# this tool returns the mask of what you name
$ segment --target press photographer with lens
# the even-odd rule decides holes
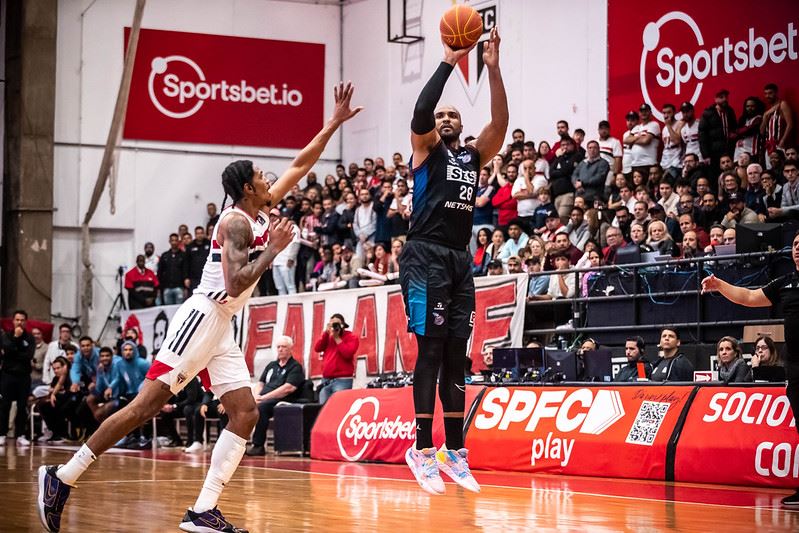
[[[352,388],[355,368],[355,357],[359,344],[358,337],[346,329],[349,327],[341,314],[335,313],[331,317],[322,336],[317,340],[314,346],[314,352],[322,352],[323,366],[323,378],[319,390],[319,402],[324,404],[331,395],[338,391]]]

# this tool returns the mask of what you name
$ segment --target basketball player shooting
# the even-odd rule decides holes
[[[413,208],[407,242],[400,261],[400,277],[410,330],[416,334],[418,357],[414,372],[414,402],[416,418],[416,443],[406,453],[406,460],[421,488],[433,494],[441,494],[445,490],[439,469],[469,491],[479,492],[479,486],[470,473],[463,441],[463,421],[465,400],[464,363],[474,320],[475,293],[468,245],[470,241],[478,174],[482,164],[497,154],[504,141],[509,119],[506,94],[499,67],[499,36],[495,27],[484,45],[482,58],[488,72],[491,103],[491,119],[475,140],[464,146],[459,141],[463,129],[460,112],[451,106],[436,107],[446,82],[458,61],[476,46],[455,50],[444,42],[444,59],[423,89],[416,103],[411,124],[412,160],[414,181]],[[447,447],[437,451],[432,441],[432,426],[437,378],[439,378],[439,395],[443,408]]]
[[[200,284],[193,294],[177,311],[169,327],[162,347],[148,374],[140,392],[130,404],[106,420],[65,466],[40,466],[38,473],[39,492],[38,503],[39,516],[47,532],[58,532],[64,505],[78,479],[97,457],[130,432],[155,416],[172,395],[176,394],[199,374],[205,385],[220,399],[230,419],[212,451],[210,466],[201,491],[193,507],[187,510],[179,528],[189,532],[247,532],[228,523],[216,506],[223,487],[229,482],[245,451],[245,445],[258,419],[258,411],[251,392],[249,373],[241,350],[234,340],[231,318],[244,306],[259,279],[278,253],[290,243],[293,237],[291,222],[284,218],[272,229],[262,208],[276,205],[312,167],[339,126],[361,111],[361,107],[351,108],[352,84],[340,84],[334,88],[335,104],[333,114],[324,127],[296,157],[289,168],[272,184],[265,178],[264,173],[250,161],[242,160],[229,164],[221,175],[226,201],[229,196],[234,203],[222,212],[212,237],[212,243]]]

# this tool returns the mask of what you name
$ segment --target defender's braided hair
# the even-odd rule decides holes
[[[220,211],[224,209],[228,196],[232,199],[234,204],[244,197],[243,188],[244,184],[251,183],[253,175],[253,162],[249,160],[238,160],[228,165],[222,173],[222,183],[225,194]]]

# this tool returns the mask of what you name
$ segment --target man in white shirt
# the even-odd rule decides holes
[[[50,342],[42,364],[42,383],[49,385],[55,375],[51,365],[58,356],[65,356],[65,350],[66,346],[72,343],[71,326],[66,323],[62,323],[58,329],[58,339],[54,340]]]
[[[661,131],[659,124],[651,118],[651,107],[645,103],[639,107],[640,116],[640,120],[639,124],[632,128],[629,135],[625,136],[624,143],[631,145],[631,159],[630,163],[633,170],[638,170],[648,177],[649,168],[657,163],[658,148]]]
[[[608,162],[610,169],[606,186],[611,185],[613,177],[622,170],[622,160],[623,154],[621,142],[610,134],[610,125],[607,120],[599,121],[598,128],[598,140],[600,155],[604,160]]]
[[[376,214],[373,208],[373,201],[369,189],[365,188],[360,190],[358,194],[359,204],[354,213],[353,228],[357,244],[356,252],[359,256],[363,256],[363,245],[367,242],[374,243],[374,238],[376,230]]]
[[[674,193],[672,185],[667,181],[662,181],[659,185],[660,198],[658,202],[664,209],[667,216],[672,218],[676,218],[678,213],[679,200],[679,196]]]
[[[704,161],[699,142],[699,121],[695,119],[694,106],[687,101],[682,103],[680,109],[682,113],[682,119],[676,124],[675,128],[680,134],[684,147],[684,154],[695,154],[700,162]]]
[[[661,137],[663,144],[663,148],[660,165],[663,170],[665,175],[670,176],[672,183],[680,177],[682,169],[683,145],[679,130],[677,127],[678,123],[675,118],[675,107],[671,104],[664,104],[662,111],[664,118],[664,124],[662,130]]]
[[[624,141],[623,147],[622,166],[622,172],[631,182],[632,176],[632,148],[635,138],[632,134],[632,130],[639,123],[639,115],[635,110],[631,110],[625,116],[627,128],[622,137]]]
[[[524,160],[520,166],[520,176],[513,183],[511,194],[513,198],[517,200],[517,213],[521,223],[523,231],[529,233],[534,229],[534,220],[535,210],[539,207],[540,203],[538,199],[538,190],[541,186],[546,185],[546,179],[542,176],[536,176],[535,171],[535,164],[533,160]]]
[[[291,243],[278,254],[272,262],[273,278],[275,285],[279,295],[293,294],[297,293],[295,277],[296,265],[296,260],[300,247],[300,237],[301,233],[299,228],[296,224],[292,222],[292,230],[294,235]],[[272,208],[269,214],[270,218],[270,224],[275,225],[280,221],[281,215],[280,210],[276,208]]]

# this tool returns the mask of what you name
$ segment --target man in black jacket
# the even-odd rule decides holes
[[[340,216],[336,210],[334,201],[330,198],[325,198],[322,200],[323,212],[321,219],[321,225],[315,229],[316,233],[320,234],[320,244],[323,246],[331,246],[334,244],[341,244],[340,233],[338,225]]]
[[[163,305],[172,305],[184,303],[184,290],[186,282],[188,279],[188,270],[186,253],[179,248],[180,241],[178,234],[174,233],[169,236],[170,249],[161,254],[158,269],[158,273],[159,285],[161,289],[162,301]]]
[[[720,158],[724,155],[732,156],[734,147],[736,125],[737,125],[735,113],[728,103],[728,97],[729,91],[722,89],[715,96],[715,103],[704,110],[699,125],[699,139],[701,151],[704,158],[708,159],[711,171],[711,183],[720,173]]]
[[[186,248],[188,267],[189,291],[192,292],[200,283],[204,266],[210,249],[210,241],[206,238],[205,229],[201,226],[196,226],[194,232],[195,238]]]
[[[627,364],[621,367],[614,379],[615,382],[633,382],[638,381],[639,377],[650,378],[653,369],[651,363],[643,358],[644,356],[645,345],[644,340],[640,337],[627,338],[625,345],[625,354],[627,358]],[[643,375],[639,376],[639,366]]]
[[[662,329],[659,348],[663,353],[652,372],[651,377],[651,381],[667,381],[688,382],[693,381],[694,366],[683,354],[679,352],[680,340],[678,331],[673,328],[667,327]]]
[[[574,187],[571,179],[577,164],[581,161],[579,155],[575,150],[575,145],[572,139],[565,135],[560,142],[560,147],[563,151],[562,155],[555,157],[550,164],[550,187],[551,195],[554,199],[554,203],[560,217],[564,220],[569,218],[574,202]]]
[[[25,330],[25,325],[28,318],[27,312],[23,310],[16,310],[13,316],[13,331],[6,333],[2,333],[2,355],[0,359],[0,446],[5,445],[6,435],[9,429],[9,416],[12,402],[17,402],[17,408],[15,422],[15,430],[18,445],[26,445],[30,443],[25,437],[28,416],[27,401],[31,388],[31,378],[30,374],[35,346],[35,340],[31,334]]]

